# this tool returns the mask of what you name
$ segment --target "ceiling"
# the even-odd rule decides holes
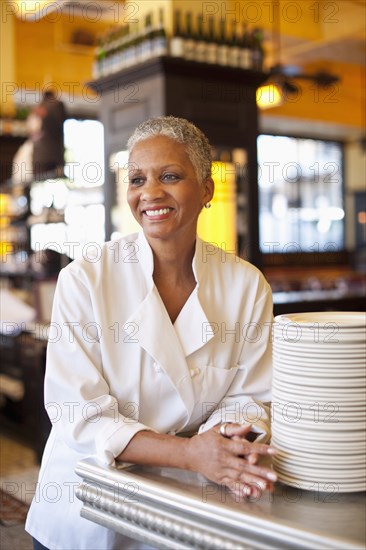
[[[315,3],[319,6],[319,25],[322,31],[316,41],[298,37],[299,33],[304,34],[300,28],[300,24],[295,23],[290,26],[291,34],[280,30],[280,19],[277,15],[285,12],[282,8],[287,7],[290,3],[283,0],[272,0],[274,8],[273,27],[265,32],[269,66],[278,62],[289,64],[305,63],[317,60],[327,60],[366,65],[366,52],[365,48],[366,32],[366,0],[338,0],[334,2],[319,0]],[[54,10],[81,15],[87,10],[91,18],[93,10],[98,17],[115,24],[119,13],[119,7],[127,3],[123,0],[26,0],[12,0],[18,7],[17,15],[28,20],[36,20],[48,14]],[[310,4],[306,10],[312,9]],[[264,0],[255,0],[259,3]],[[320,16],[323,12],[323,20]]]
[[[314,3],[309,0],[301,0],[300,4],[305,12],[304,2],[308,1],[307,10],[311,9],[316,5],[319,10],[319,14],[323,13],[323,18],[319,17],[318,24],[313,23],[314,33],[301,27],[301,23],[288,25],[279,17],[274,17],[272,27],[265,30],[265,38],[267,69],[277,64],[300,66],[307,72],[319,68],[333,74],[337,70],[337,75],[341,77],[342,64],[350,64],[366,67],[366,24],[366,0],[338,0],[332,3],[325,0],[319,0]],[[115,24],[119,7],[125,4],[124,0],[39,0],[32,2],[17,0],[20,7],[27,5],[27,10],[33,3],[33,11],[29,10],[26,19],[35,20],[43,15],[55,10],[72,13],[76,15],[82,14],[85,9],[91,18],[93,9],[98,17]],[[295,119],[290,120],[285,117],[274,117],[272,113],[262,115],[262,124],[269,132],[273,123],[278,128],[280,124],[284,133],[292,130],[287,125],[296,123]],[[323,135],[350,136],[350,132],[361,133],[358,129],[335,127],[321,123],[319,127],[319,133]],[[285,0],[271,0],[279,13],[285,5],[294,4]],[[311,125],[312,133],[316,129],[312,120]],[[40,9],[40,13],[36,14],[35,5]],[[18,8],[20,16],[22,8]],[[270,3],[266,0],[265,5]]]

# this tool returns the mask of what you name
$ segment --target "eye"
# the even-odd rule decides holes
[[[177,174],[171,173],[165,173],[167,174],[163,174],[161,179],[164,181],[169,182],[174,182],[180,180],[178,179],[182,179]]]
[[[144,178],[140,176],[131,176],[133,177],[129,177],[129,184],[133,186],[138,186],[143,184],[144,180]]]

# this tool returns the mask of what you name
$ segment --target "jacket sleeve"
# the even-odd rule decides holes
[[[273,306],[271,290],[266,282],[265,292],[256,300],[251,319],[244,320],[247,329],[237,368],[237,372],[226,394],[204,424],[200,426],[199,433],[205,431],[222,422],[229,422],[248,423],[252,425],[252,431],[258,433],[256,442],[267,442],[270,437],[270,425],[269,408],[264,403],[269,402],[271,398],[272,368],[272,342]]]
[[[102,329],[95,320],[92,295],[88,287],[88,280],[70,264],[60,272],[54,299],[47,354],[45,382],[45,406],[52,423],[60,438],[71,448],[85,455],[94,455],[107,464],[114,464],[115,457],[119,455],[138,431],[152,429],[120,413],[117,400],[103,375],[103,365],[100,342],[102,335]]]

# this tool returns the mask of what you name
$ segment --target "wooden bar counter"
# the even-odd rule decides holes
[[[121,468],[107,467],[90,458],[79,462],[76,471],[82,480],[76,494],[83,503],[81,516],[160,549],[178,550],[189,549],[224,550],[267,549],[315,550],[319,549],[360,550],[365,548],[365,493],[339,493],[335,484],[329,484],[328,492],[306,491],[277,483],[274,493],[264,492],[259,499],[240,500],[227,490],[194,473],[175,469],[132,466]]]

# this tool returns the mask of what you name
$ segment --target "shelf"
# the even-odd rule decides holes
[[[183,77],[202,79],[204,77],[206,81],[217,81],[221,83],[227,83],[244,84],[247,86],[257,88],[267,79],[269,75],[265,73],[233,67],[199,62],[176,57],[166,56],[154,58],[126,68],[95,80],[87,82],[87,85],[98,92],[104,92],[114,90],[117,83],[121,85],[130,84],[138,80],[162,73],[176,75]]]

